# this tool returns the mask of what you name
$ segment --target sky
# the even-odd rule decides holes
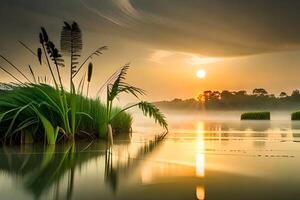
[[[59,36],[64,21],[76,21],[82,30],[84,44],[82,56],[83,59],[92,51],[101,46],[107,45],[110,49],[98,57],[94,57],[92,61],[95,67],[95,71],[91,86],[92,97],[105,81],[108,76],[124,64],[130,63],[131,67],[128,77],[128,82],[146,90],[148,95],[143,98],[150,101],[169,100],[176,98],[194,98],[204,90],[246,90],[250,92],[254,88],[263,88],[277,95],[282,91],[290,93],[294,89],[300,89],[300,1],[289,0],[178,0],[10,0],[0,0],[0,54],[4,55],[29,74],[27,67],[29,63],[41,74],[46,73],[46,68],[39,65],[35,58],[19,45],[18,41],[22,41],[33,49],[38,47],[38,35],[41,25],[46,28],[51,38],[59,47]],[[196,74],[199,69],[204,69],[208,75],[203,79],[197,78]],[[2,82],[13,81],[2,71],[0,77]],[[9,65],[0,60],[0,65],[13,72]],[[67,81],[67,66],[63,74]]]

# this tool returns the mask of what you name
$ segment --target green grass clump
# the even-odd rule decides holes
[[[19,142],[22,133],[29,135],[35,141],[42,141],[51,137],[56,143],[58,139],[67,139],[72,136],[72,133],[66,132],[68,124],[65,123],[65,119],[61,113],[60,98],[61,92],[50,86],[45,84],[29,84],[27,85],[7,85],[8,90],[4,94],[0,95],[0,139],[4,142]],[[106,138],[107,132],[106,125],[107,127],[106,115],[107,111],[105,105],[101,103],[99,99],[92,99],[79,95],[75,95],[76,108],[75,109],[76,116],[75,121],[76,126],[75,129],[74,137]],[[131,127],[132,121],[131,115],[125,112],[118,114],[112,123],[114,134],[123,133],[129,133]],[[55,129],[57,129],[56,135],[48,135],[44,128],[51,125]],[[66,93],[67,102],[71,102],[71,93]],[[113,114],[117,113],[122,109],[116,108],[112,110]],[[50,123],[50,125],[46,123],[43,120]],[[70,111],[68,115],[72,115]]]
[[[248,113],[243,113],[241,116],[241,120],[270,120],[271,116],[270,118],[270,112],[246,112]]]
[[[300,111],[296,111],[292,113],[291,116],[291,120],[300,120]]]
[[[42,27],[39,36],[40,47],[37,49],[36,53],[23,43],[21,43],[30,53],[37,57],[40,65],[45,65],[50,75],[50,80],[48,76],[42,76],[29,65],[29,69],[31,77],[26,76],[20,69],[5,57],[0,55],[1,59],[11,66],[15,73],[9,71],[0,65],[0,69],[16,81],[16,83],[10,84],[0,84],[0,141],[5,144],[10,143],[31,141],[33,142],[40,141],[50,144],[54,144],[64,140],[74,141],[77,137],[88,138],[107,138],[109,142],[109,146],[113,144],[113,136],[119,133],[129,133],[131,130],[132,118],[126,111],[134,107],[138,107],[142,111],[144,115],[152,118],[168,132],[168,125],[163,114],[153,104],[143,101],[121,108],[115,107],[114,102],[122,93],[126,93],[138,98],[146,93],[141,89],[133,86],[126,82],[126,76],[129,68],[129,64],[124,65],[111,75],[99,89],[96,95],[96,99],[89,98],[89,89],[93,71],[93,64],[89,62],[87,72],[87,80],[84,75],[81,79],[76,89],[74,80],[78,75],[80,71],[84,70],[87,63],[92,57],[101,55],[103,51],[108,48],[105,46],[98,48],[87,57],[79,63],[83,44],[81,31],[78,24],[74,22],[71,24],[65,21],[61,33],[61,49],[58,49],[56,45],[51,41],[46,29]],[[69,88],[65,88],[61,74],[62,68],[66,68],[65,58],[70,61],[67,68],[70,72],[68,77],[70,85]],[[102,90],[106,90],[106,102],[104,105],[99,98]],[[84,87],[87,81],[87,88]],[[49,85],[53,82],[54,86]],[[63,52],[64,56],[60,53]]]

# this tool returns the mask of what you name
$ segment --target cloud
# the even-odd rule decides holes
[[[139,12],[133,7],[130,1],[131,0],[114,0],[112,1],[116,3],[115,4],[119,7],[121,11],[132,17],[136,19],[138,19],[140,16]]]
[[[188,63],[194,66],[208,64],[214,63],[222,61],[222,59],[220,58],[209,57],[199,56],[191,56],[191,57],[187,59],[187,63]]]
[[[108,16],[102,13],[97,9],[89,5],[83,0],[79,0],[85,8],[94,13],[100,17],[105,19],[114,24],[121,26],[123,26],[123,23],[117,19],[116,19],[113,17]]]
[[[139,17],[135,17],[136,20],[134,26],[130,26],[127,31],[129,37],[166,49],[190,52],[198,54],[214,56],[230,56],[256,54],[268,52],[294,50],[300,48],[300,2],[291,0],[255,0],[249,1],[227,0],[190,0],[184,1],[180,0],[146,1],[132,0],[130,5],[139,13]]]
[[[149,60],[157,63],[161,63],[162,60],[171,56],[177,53],[169,51],[163,50],[156,50],[152,52],[149,57]]]
[[[172,51],[157,49],[159,50],[153,50],[149,55],[148,60],[161,64],[164,63],[170,63],[170,60],[175,60],[183,64],[187,65],[196,66],[214,63],[219,62],[223,60],[223,58],[215,57],[211,57],[194,54],[185,52]]]
[[[95,30],[100,30],[123,39],[141,42],[153,48],[192,53],[198,55],[204,55],[212,57],[218,57],[257,54],[268,52],[296,50],[300,48],[300,1],[290,0],[253,0],[249,1],[235,0],[165,0],[161,1],[145,0],[56,0],[49,1],[31,0],[24,1],[20,0],[2,0],[0,4],[0,22],[3,29],[14,29],[18,33],[16,24],[26,24],[32,26],[39,23],[44,24],[48,20],[49,26],[55,26],[53,21],[76,20],[83,25],[88,24]],[[4,42],[11,36],[7,33],[0,42]],[[31,17],[35,15],[41,17]]]

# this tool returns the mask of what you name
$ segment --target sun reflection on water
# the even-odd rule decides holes
[[[197,186],[196,189],[196,194],[197,200],[204,200],[205,198],[205,190],[204,186]]]
[[[196,131],[197,135],[196,142],[196,176],[199,177],[204,177],[205,175],[205,152],[204,154],[205,146],[204,136],[205,132],[205,127],[204,122],[199,122],[201,121],[197,122],[197,127]],[[196,189],[196,196],[198,200],[204,200],[205,198],[205,190],[204,186],[197,186]]]
[[[199,177],[204,177],[205,175],[205,156],[204,152],[205,148],[204,137],[204,131],[205,131],[204,127],[204,123],[202,122],[197,122],[197,127],[196,134],[197,132],[196,145],[196,176]]]

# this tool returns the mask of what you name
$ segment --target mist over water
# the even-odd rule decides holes
[[[202,127],[205,132],[216,132],[220,131],[225,132],[242,132],[257,131],[270,132],[287,131],[291,132],[292,130],[295,131],[300,128],[299,122],[295,121],[291,121],[291,111],[280,111],[276,110],[271,112],[271,120],[263,120],[259,121],[255,120],[240,120],[241,113],[248,112],[244,110],[238,111],[185,111],[163,110],[167,118],[169,125],[170,132],[176,133],[177,132],[196,132],[200,123],[204,127]],[[159,127],[155,126],[151,120],[145,119],[142,115],[133,113],[135,117],[134,124],[135,129],[137,129],[141,132],[148,130],[159,130]]]

